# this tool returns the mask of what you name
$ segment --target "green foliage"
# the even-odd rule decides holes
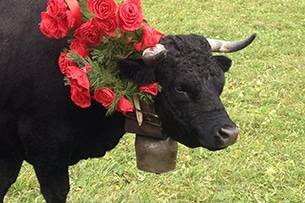
[[[304,49],[305,45],[304,34],[305,20],[304,15],[305,1],[301,0],[290,1],[286,0],[233,0],[229,1],[219,0],[169,0],[165,1],[157,0],[143,0],[144,15],[148,22],[164,33],[169,34],[181,34],[194,33],[204,35],[211,38],[218,38],[230,40],[238,40],[256,31],[258,36],[254,43],[244,50],[237,53],[227,54],[234,62],[233,67],[226,75],[227,81],[224,91],[221,97],[231,118],[240,126],[240,139],[236,144],[222,151],[212,152],[199,148],[191,150],[179,144],[177,165],[176,169],[168,173],[157,175],[140,171],[136,168],[134,146],[134,135],[126,134],[117,147],[103,158],[83,161],[70,168],[71,182],[71,190],[68,197],[68,202],[76,202],[97,203],[101,202],[122,203],[146,202],[161,203],[182,203],[209,202],[240,203],[251,202],[256,203],[271,202],[278,203],[303,202],[305,198],[305,181],[304,177],[305,165],[304,151],[305,135],[305,66]],[[39,192],[39,187],[31,166],[25,163],[18,179],[11,188],[5,199],[5,203],[28,202],[44,202]]]
[[[68,51],[68,56],[70,60],[77,63],[80,68],[84,67],[86,64],[90,64],[91,69],[87,73],[90,84],[90,90],[92,93],[97,89],[110,88],[114,92],[115,96],[114,100],[111,105],[107,107],[107,111],[106,115],[112,115],[116,110],[116,105],[120,98],[124,97],[134,104],[134,97],[138,98],[144,102],[150,104],[154,102],[154,97],[150,94],[139,90],[139,87],[130,80],[119,75],[119,71],[116,65],[118,60],[125,59],[137,59],[141,58],[141,53],[135,50],[133,44],[141,41],[143,33],[143,28],[139,28],[138,30],[132,32],[124,33],[117,29],[117,34],[114,36],[110,36],[106,35],[99,46],[94,46],[90,47],[90,57],[84,58],[71,50]],[[66,84],[69,84],[68,79],[65,77]]]
[[[94,14],[91,12],[89,10],[87,6],[87,1],[85,0],[79,0],[78,2],[80,6],[83,19],[84,20],[86,21],[87,20],[94,17]]]

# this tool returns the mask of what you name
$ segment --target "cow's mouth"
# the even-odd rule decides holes
[[[236,143],[238,136],[238,129],[235,125],[234,127],[227,127],[219,128],[215,133],[214,131],[213,135],[207,136],[200,138],[199,139],[200,146],[205,148],[211,151],[215,151],[224,149],[233,144]]]

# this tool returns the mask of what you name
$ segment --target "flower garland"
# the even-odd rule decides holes
[[[157,95],[161,88],[157,83],[139,87],[128,79],[119,77],[119,72],[116,68],[116,60],[129,58],[133,59],[140,58],[144,49],[151,47],[158,43],[163,34],[159,32],[144,22],[140,0],[126,0],[118,4],[113,0],[49,0],[47,6],[46,10],[41,13],[40,31],[47,37],[57,39],[68,37],[70,45],[68,49],[64,50],[60,55],[58,62],[61,73],[65,75],[65,80],[70,86],[71,99],[79,107],[85,108],[90,106],[92,99],[100,103],[108,109],[106,115],[111,115],[115,110],[125,114],[134,110],[134,103],[139,99],[147,103],[153,103],[153,97]]]

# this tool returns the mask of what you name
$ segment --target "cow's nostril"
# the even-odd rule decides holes
[[[219,129],[217,134],[220,139],[223,143],[223,147],[225,147],[235,143],[237,139],[238,133],[238,128],[236,127],[228,127],[226,128],[221,128]]]
[[[219,135],[219,137],[220,135],[222,139],[228,139],[230,136],[231,132],[226,129],[222,128],[218,131]]]

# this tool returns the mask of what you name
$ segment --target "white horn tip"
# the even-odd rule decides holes
[[[164,45],[160,44],[157,44],[153,47],[151,47],[144,50],[142,54],[142,58],[147,65],[152,65],[159,62],[166,57],[167,50],[166,49]]]
[[[151,47],[144,50],[142,54],[143,57],[153,57],[158,54],[166,50],[164,46],[165,45],[159,44],[157,44],[153,47]]]

